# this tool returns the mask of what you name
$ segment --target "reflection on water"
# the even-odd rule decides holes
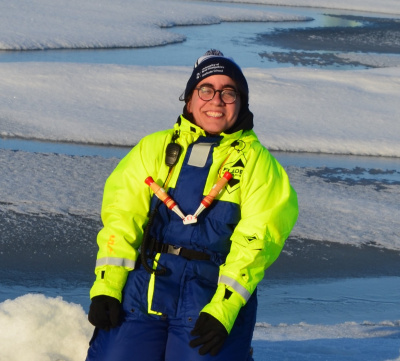
[[[324,20],[323,27],[347,27],[345,28],[357,27],[362,26],[362,22],[355,20],[348,19],[344,17],[332,15],[328,15],[323,17]]]

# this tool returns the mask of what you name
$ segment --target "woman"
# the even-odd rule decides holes
[[[265,271],[277,258],[297,218],[297,198],[284,170],[260,143],[253,131],[253,116],[248,107],[248,84],[239,66],[230,58],[212,49],[197,61],[181,99],[185,101],[184,109],[173,129],[152,134],[142,139],[120,163],[108,179],[105,186],[102,210],[103,229],[98,234],[99,251],[95,269],[96,279],[90,293],[92,301],[88,320],[96,326],[86,360],[135,361],[177,361],[216,360],[251,361],[251,341],[255,323],[257,305],[256,286],[262,279]],[[215,197],[204,198],[221,178],[227,184]],[[164,188],[170,196],[162,203],[157,196],[167,197]]]

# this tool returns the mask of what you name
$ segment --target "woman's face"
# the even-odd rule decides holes
[[[205,101],[200,98],[196,89],[202,86],[207,85],[211,87],[215,90],[237,90],[235,83],[231,78],[225,75],[212,75],[201,81],[193,92],[191,97],[187,104],[187,111],[193,115],[194,123],[210,134],[219,134],[233,126],[237,119],[240,109],[240,97],[238,93],[235,103],[227,104],[222,101],[220,92],[215,93],[214,98],[208,101]]]

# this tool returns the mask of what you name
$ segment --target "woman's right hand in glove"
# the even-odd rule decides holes
[[[89,322],[96,327],[107,331],[120,325],[122,313],[120,301],[113,297],[108,296],[104,295],[100,295],[92,298],[92,300],[89,311],[88,318]]]

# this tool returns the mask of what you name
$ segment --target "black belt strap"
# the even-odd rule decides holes
[[[210,260],[210,255],[206,254],[206,253],[189,249],[182,247],[178,247],[168,244],[161,243],[159,242],[155,242],[154,245],[154,251],[157,253],[165,253],[177,255],[181,256],[190,260]]]

